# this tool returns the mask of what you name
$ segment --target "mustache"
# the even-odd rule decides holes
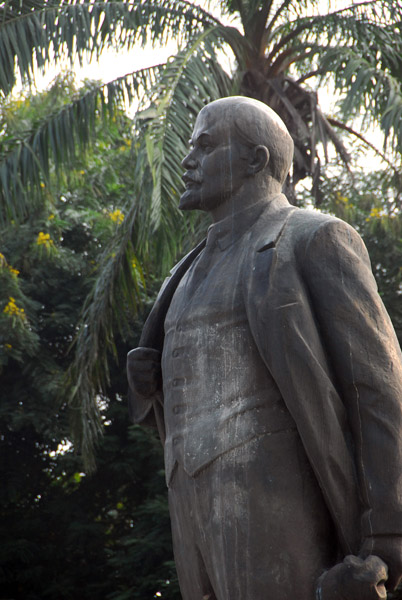
[[[192,183],[200,183],[202,182],[202,178],[200,173],[196,171],[187,171],[183,174],[182,179],[185,184]]]

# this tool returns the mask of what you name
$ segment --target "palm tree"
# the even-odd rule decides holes
[[[342,120],[325,117],[318,106],[316,91],[307,82],[320,82],[331,73],[344,94],[343,111],[356,115],[363,108],[371,118],[379,120],[385,133],[402,141],[401,37],[402,5],[394,0],[355,2],[351,7],[321,15],[317,13],[318,0],[221,0],[214,5],[221,11],[219,18],[210,11],[187,0],[6,0],[0,3],[0,88],[4,98],[14,89],[17,70],[23,81],[31,82],[36,67],[43,68],[67,55],[71,61],[98,56],[107,47],[129,48],[144,44],[163,45],[171,36],[178,40],[179,52],[165,63],[142,69],[106,84],[95,84],[72,102],[47,115],[17,137],[5,136],[0,148],[0,213],[2,222],[24,220],[35,205],[42,202],[41,183],[50,182],[52,169],[61,169],[74,155],[75,146],[90,144],[95,112],[102,111],[106,122],[123,98],[134,99],[140,104],[133,126],[133,163],[137,176],[124,225],[105,256],[87,301],[75,344],[76,359],[70,373],[70,399],[77,415],[79,437],[88,456],[91,452],[92,442],[101,429],[95,396],[107,388],[107,350],[113,348],[113,329],[125,311],[136,308],[140,290],[131,287],[126,268],[133,252],[146,271],[150,264],[159,276],[188,242],[197,224],[183,219],[177,210],[178,191],[181,187],[180,164],[195,117],[205,102],[227,95],[243,94],[262,100],[278,112],[287,125],[296,145],[292,179],[288,181],[287,192],[293,201],[296,182],[311,175],[315,197],[319,203],[320,160],[318,148],[332,142],[344,163],[349,157],[334,127],[351,130]],[[221,52],[233,53],[236,66],[229,75],[222,66]]]

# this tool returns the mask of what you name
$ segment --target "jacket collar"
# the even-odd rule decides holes
[[[207,235],[206,246],[210,248],[214,246],[218,246],[221,252],[237,241],[253,226],[263,212],[267,205],[267,200],[262,200],[251,206],[230,215],[224,219],[213,224],[209,227]]]
[[[282,222],[283,218],[283,209],[290,206],[286,198],[282,193],[271,198],[262,200],[244,209],[233,214],[209,227],[207,237],[206,244],[209,248],[216,244],[222,251],[240,239],[243,235],[257,224],[262,216],[269,236],[273,235],[274,240],[276,236],[276,223]]]
[[[290,204],[284,195],[280,194],[268,202],[265,210],[260,216],[256,225],[253,229],[251,233],[255,246],[256,252],[262,252],[275,247],[286,225],[289,216],[298,209]]]
[[[253,238],[258,237],[257,252],[274,247],[282,232],[288,216],[296,208],[289,204],[286,196],[280,194],[270,199],[261,201],[209,227],[207,237],[203,240],[171,269],[170,274],[174,275],[179,271],[186,270],[188,266],[208,243],[219,243],[219,248],[223,250],[256,225],[250,233]]]

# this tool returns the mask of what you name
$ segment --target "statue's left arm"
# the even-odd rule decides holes
[[[335,384],[345,406],[352,435],[352,443],[363,509],[361,527],[363,540],[360,553],[363,557],[373,553],[385,561],[389,568],[389,589],[395,587],[402,574],[402,360],[398,342],[388,315],[378,294],[366,249],[359,235],[349,226],[338,220],[324,222],[311,236],[302,257],[304,279],[325,351],[333,373]]]

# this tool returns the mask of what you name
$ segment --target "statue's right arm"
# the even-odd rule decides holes
[[[139,347],[130,351],[127,356],[127,373],[129,385],[129,398],[130,414],[131,420],[135,423],[143,422],[146,424],[153,424],[149,421],[153,419],[152,408],[154,402],[159,401],[162,393],[161,360],[161,352],[152,348]]]

